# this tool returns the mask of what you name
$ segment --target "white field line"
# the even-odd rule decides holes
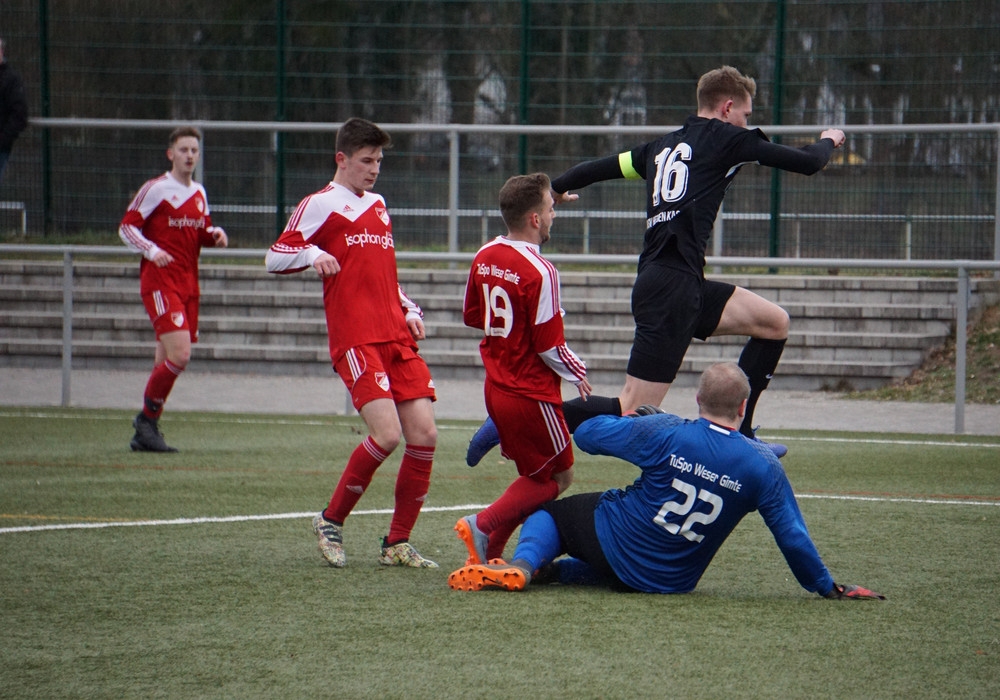
[[[96,529],[119,527],[133,527],[224,523],[313,518],[317,511],[306,512],[273,514],[183,518],[163,520],[86,522],[0,528],[0,534],[57,530]],[[481,511],[490,504],[468,504],[455,506],[425,507],[420,512]],[[352,510],[351,516],[378,515],[392,514],[393,509]]]
[[[273,514],[183,518],[165,520],[121,521],[70,523],[0,528],[0,535],[6,534],[60,530],[77,530],[109,528],[206,524],[313,518],[316,511],[305,512]],[[944,505],[1000,507],[1000,501],[990,501],[937,498],[917,498],[824,494],[796,494],[797,499],[805,499],[919,504],[924,505]],[[452,506],[424,507],[421,512],[481,511],[489,504],[466,504]],[[392,509],[373,509],[353,511],[351,516],[376,515],[385,515],[393,513]]]
[[[907,439],[879,438],[856,438],[809,436],[786,436],[776,435],[767,437],[767,442],[788,441],[865,444],[876,444],[914,446],[959,447],[971,447],[1000,449],[1000,443],[986,443],[933,440]]]
[[[172,413],[170,421],[181,423],[207,423],[216,424],[221,423],[251,425],[280,425],[327,426],[357,425],[356,420],[349,423],[342,422],[346,417],[339,415],[331,415],[326,419],[290,418],[250,418],[236,417],[231,414],[227,414],[216,417],[194,418]],[[123,418],[116,416],[94,415],[85,415],[69,413],[49,413],[41,411],[0,411],[0,418],[32,418],[82,420],[100,420],[121,422]],[[469,430],[468,425],[448,425],[448,419],[438,419],[438,429],[453,430]]]
[[[185,518],[165,520],[75,523],[0,528],[0,534],[54,530],[87,529],[241,522],[314,517],[314,512],[216,517]],[[1000,444],[971,442],[877,438],[806,437],[777,435],[768,437],[772,440],[839,443],[959,447],[1000,449]],[[797,494],[798,498],[808,499],[920,504],[935,505],[1000,506],[1000,502],[950,499],[885,497],[877,496],[810,494]],[[325,420],[303,420],[268,418],[255,419],[230,417],[189,419],[179,415],[175,420],[182,421],[248,424],[306,425],[325,426],[337,423],[338,416]],[[105,420],[121,420],[116,417],[90,416],[32,411],[0,412],[0,417],[18,417]],[[472,504],[457,506],[425,507],[422,512],[435,512],[481,510],[488,504]],[[391,514],[391,509],[356,510],[351,515],[377,515]],[[449,425],[442,420],[439,429],[467,429],[467,427]]]

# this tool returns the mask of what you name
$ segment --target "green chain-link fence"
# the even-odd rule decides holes
[[[619,2],[578,1],[458,2],[181,1],[4,0],[0,7],[0,36],[6,39],[9,63],[25,77],[34,124],[17,142],[0,191],[0,231],[19,231],[23,210],[30,236],[91,231],[113,242],[118,221],[136,187],[165,168],[166,128],[45,127],[44,118],[331,123],[356,115],[391,124],[429,124],[610,126],[612,133],[468,133],[459,137],[460,209],[491,208],[504,178],[525,169],[558,173],[580,159],[608,155],[645,138],[617,127],[645,126],[657,131],[679,124],[693,108],[697,76],[725,63],[756,77],[755,124],[814,126],[809,135],[784,135],[786,144],[813,137],[826,125],[984,124],[1000,122],[1000,5],[973,1],[852,2],[839,1]],[[726,200],[725,253],[989,258],[994,256],[998,145],[995,131],[962,132],[852,133],[840,160],[817,177],[773,176],[766,169],[746,168]],[[238,245],[265,245],[272,240],[287,208],[332,176],[332,133],[206,128],[204,178],[217,218]],[[446,246],[446,219],[416,212],[448,206],[450,142],[446,133],[397,131],[379,185],[396,214],[400,246]],[[637,212],[636,218],[563,219],[563,250],[635,251],[642,232],[642,187],[620,183],[591,187],[579,205],[591,211]],[[472,249],[485,233],[480,217],[460,217],[459,246]],[[500,232],[496,218],[486,222],[488,236]]]

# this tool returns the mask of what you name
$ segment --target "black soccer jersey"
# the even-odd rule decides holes
[[[639,261],[639,269],[652,262],[689,271],[701,276],[705,263],[705,252],[717,214],[727,189],[743,164],[756,163],[809,175],[816,172],[826,165],[835,146],[829,138],[798,149],[771,143],[759,129],[745,129],[717,120],[691,115],[679,130],[615,156],[579,164],[552,181],[553,190],[560,193],[586,186],[595,182],[618,178],[645,179],[647,188],[647,218],[643,249]]]

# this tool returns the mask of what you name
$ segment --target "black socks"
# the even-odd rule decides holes
[[[743,422],[740,427],[740,432],[747,437],[753,438],[753,416],[756,404],[761,394],[767,387],[780,359],[787,339],[775,340],[760,339],[751,337],[745,345],[738,362],[739,366],[748,377],[750,386],[750,393]]]
[[[590,418],[600,415],[608,415],[621,416],[621,405],[618,397],[607,397],[590,395],[585,402],[582,398],[577,398],[563,402],[562,406],[565,420],[571,435],[581,423]]]

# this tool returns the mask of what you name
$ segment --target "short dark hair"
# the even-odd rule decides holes
[[[545,201],[545,195],[551,188],[550,178],[544,173],[538,172],[531,174],[514,176],[508,179],[501,189],[499,196],[499,204],[502,217],[508,229],[515,229],[520,227],[528,214],[539,209]]]
[[[359,118],[350,118],[338,130],[335,143],[336,152],[343,152],[346,156],[351,156],[361,148],[370,147],[390,148],[392,142],[389,134],[372,122]]]
[[[706,108],[710,109],[716,107],[720,101],[732,99],[736,102],[747,97],[754,98],[756,94],[756,81],[752,78],[742,74],[735,68],[731,66],[724,66],[701,75],[697,87],[697,104],[699,110]]]
[[[192,126],[182,126],[173,130],[170,134],[168,141],[168,146],[171,147],[181,138],[186,137],[195,137],[200,143],[202,139],[202,134],[200,130]]]

